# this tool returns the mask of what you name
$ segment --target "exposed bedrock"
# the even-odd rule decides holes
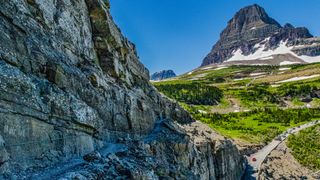
[[[176,173],[168,173],[167,177],[178,177],[179,172],[185,171],[189,177],[195,177],[207,179],[239,179],[243,171],[244,160],[235,147],[230,141],[216,134],[210,137],[208,135],[188,133],[185,127],[194,126],[194,122],[188,114],[177,104],[160,95],[149,82],[149,72],[139,61],[134,45],[125,38],[113,21],[109,11],[109,2],[100,0],[0,0],[0,139],[0,179],[16,177],[23,172],[28,172],[26,177],[42,168],[50,167],[58,162],[68,161],[104,147],[108,144],[117,142],[121,139],[129,139],[148,144],[157,152],[150,153],[144,147],[141,152],[150,154],[150,158],[154,160],[173,161],[173,168],[182,168]],[[152,135],[157,124],[163,119],[175,125],[170,130],[171,136],[156,136],[150,141],[143,142],[145,138]],[[133,163],[140,161],[133,155],[123,156]],[[138,144],[131,143],[128,147],[132,149],[139,148]],[[154,170],[151,162],[147,167]],[[139,173],[145,173],[144,169],[140,169]],[[76,171],[72,168],[65,171]],[[196,142],[198,135],[201,140]],[[171,138],[177,136],[175,140]]]

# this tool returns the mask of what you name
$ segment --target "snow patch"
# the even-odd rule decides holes
[[[270,60],[275,58],[271,56],[267,57],[265,57],[258,59],[261,60]]]
[[[280,66],[287,65],[296,64],[300,62],[285,61],[281,62],[280,61]]]
[[[250,76],[255,76],[264,75],[266,73],[263,72],[261,73],[251,73]]]
[[[250,64],[253,66],[269,66],[269,64],[262,63],[260,64]]]
[[[308,63],[311,63],[320,62],[320,56],[315,57],[303,55],[301,56],[296,56]]]
[[[296,77],[281,81],[275,83],[282,83],[296,81],[302,80],[309,79],[313,78],[318,77],[320,76],[319,74],[315,75],[307,76]]]
[[[226,66],[222,66],[220,67],[219,67],[213,70],[219,70],[227,68]]]
[[[273,59],[272,55],[283,54],[290,54],[308,63],[320,62],[320,56],[314,57],[304,55],[300,56],[299,56],[292,51],[292,49],[296,46],[292,46],[290,47],[286,46],[287,42],[288,41],[281,41],[279,45],[276,49],[273,49],[265,50],[266,46],[266,44],[257,44],[253,47],[257,49],[254,53],[247,55],[243,55],[242,49],[238,49],[233,52],[233,56],[226,61],[227,62],[235,61],[248,60],[268,60]],[[264,43],[268,41],[268,38],[263,41]]]
[[[279,71],[286,71],[292,69],[290,68],[279,68]]]
[[[241,49],[239,49],[235,52],[231,58],[226,61],[231,61],[248,60],[258,60],[256,59],[264,60],[266,60],[262,58],[271,58],[269,57],[275,54],[292,54],[291,48],[290,48],[286,46],[286,42],[282,41],[281,40],[279,47],[273,50],[269,50],[265,51],[265,44],[264,44],[257,49],[254,53],[246,56],[244,55]]]
[[[204,67],[206,68],[202,68],[202,70],[206,70],[214,68],[212,67]]]
[[[196,78],[200,78],[204,77],[209,73],[202,73],[204,74],[199,74],[194,77]]]

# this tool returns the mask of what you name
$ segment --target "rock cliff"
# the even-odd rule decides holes
[[[289,62],[293,63],[310,62],[320,62],[320,55],[319,46],[320,48],[319,38],[313,38],[308,29],[304,27],[297,27],[297,28],[290,24],[286,24],[282,27],[278,22],[270,17],[263,8],[256,4],[242,8],[229,22],[227,26],[220,35],[220,39],[213,47],[211,51],[204,59],[201,66],[232,61],[239,63],[249,64],[248,60],[252,60],[251,63],[258,65],[259,61],[265,64],[274,64],[274,63],[264,62],[260,60],[267,60],[274,59],[274,62]],[[279,55],[286,55],[286,57],[281,59],[278,58]],[[295,60],[291,60],[293,55]]]
[[[176,75],[173,70],[161,70],[163,71],[153,73],[151,76],[151,80],[157,81],[166,79],[176,77]]]
[[[175,103],[160,95],[149,82],[149,72],[139,61],[134,45],[124,37],[113,21],[109,11],[109,0],[0,0],[0,154],[0,179],[51,179],[64,178],[105,179],[117,177],[137,179],[179,178],[194,179],[240,179],[244,169],[245,161],[231,142],[191,119],[187,113]]]

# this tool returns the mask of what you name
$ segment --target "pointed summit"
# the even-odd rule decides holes
[[[275,20],[269,16],[263,8],[256,4],[242,8],[238,11],[228,23],[226,28],[221,32],[219,41],[214,45],[211,51],[204,59],[201,66],[204,66],[215,63],[222,63],[229,60],[239,60],[250,59],[251,56],[258,51],[264,52],[269,50],[273,51],[279,47],[281,43],[286,42],[286,45],[293,45],[298,43],[307,44],[312,44],[315,42],[296,42],[296,40],[314,37],[310,33],[307,28],[301,27],[295,27],[290,24],[287,24],[283,27]],[[295,53],[302,55],[310,55],[317,56],[319,51],[316,48],[307,46],[309,48],[301,49],[294,49]],[[254,58],[260,58],[257,54]]]
[[[263,8],[256,4],[249,6],[243,8],[238,11],[235,15],[228,23],[228,25],[226,29],[221,33],[221,37],[231,36],[234,35],[243,33],[249,30],[253,30],[259,28],[270,25],[280,28],[281,26],[278,22],[270,17],[269,16]]]
[[[269,16],[263,8],[256,4],[250,6],[248,6],[241,9],[236,14],[234,18],[235,19],[237,19],[239,17],[243,17],[245,22],[250,23],[260,22],[261,21],[265,23],[266,24],[273,24],[279,26],[280,26],[280,24]]]

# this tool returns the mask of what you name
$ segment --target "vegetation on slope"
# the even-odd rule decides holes
[[[285,80],[295,77],[307,76],[320,74],[320,64],[310,64],[308,65],[293,65],[284,67],[274,66],[243,66],[217,67],[211,67],[201,68],[180,76],[173,80],[154,83],[159,90],[169,97],[178,101],[193,115],[195,119],[200,120],[208,124],[223,135],[254,143],[266,143],[279,134],[291,127],[297,126],[320,117],[319,114],[320,100],[320,77],[283,83],[279,82]],[[215,102],[219,102],[218,106]]]
[[[289,137],[287,144],[292,150],[293,152],[293,156],[302,164],[312,169],[316,169],[320,170],[320,125],[317,125],[301,131],[296,135],[293,135]]]
[[[167,96],[180,102],[196,105],[215,105],[219,103],[223,95],[223,94],[221,90],[215,87],[211,86],[207,86],[203,84],[197,83],[190,83],[188,84],[176,84],[156,85],[156,88]]]
[[[291,127],[295,127],[320,117],[320,109],[310,109],[306,108],[302,109],[286,109],[270,108],[256,109],[252,111],[246,112],[230,113],[226,114],[210,113],[200,113],[203,112],[198,110],[202,107],[184,105],[184,107],[191,113],[194,118],[203,122],[209,125],[214,129],[224,135],[233,138],[241,139],[253,143],[266,143],[270,141],[287,129]]]

